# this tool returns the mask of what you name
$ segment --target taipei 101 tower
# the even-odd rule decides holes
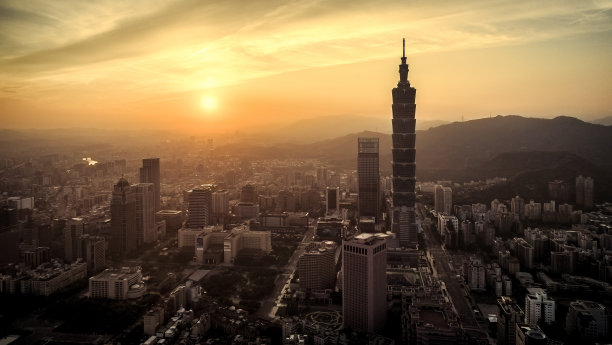
[[[401,247],[417,247],[417,229],[415,217],[415,119],[415,101],[416,89],[411,86],[407,78],[409,69],[406,63],[405,48],[405,38],[403,44],[403,54],[399,68],[400,79],[396,87],[392,91],[393,102],[392,107],[392,126],[393,130],[392,139],[392,150],[393,190],[392,196],[393,202],[392,231],[396,233]]]

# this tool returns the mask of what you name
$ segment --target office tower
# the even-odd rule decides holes
[[[339,187],[327,187],[325,196],[326,198],[326,215],[331,215],[335,213],[339,213],[340,210],[339,205],[340,198]]]
[[[548,340],[546,336],[539,326],[535,325],[525,324],[519,323],[516,325],[515,338],[515,345],[548,345]]]
[[[343,286],[342,303],[344,323],[344,327],[373,333],[382,328],[386,321],[386,263],[387,259],[386,236],[381,234],[362,233],[349,240],[343,241],[342,254]]]
[[[257,194],[255,186],[251,185],[252,184],[248,184],[244,186],[243,186],[241,190],[240,198],[240,202],[257,203],[258,201]]]
[[[213,214],[218,215],[227,215],[229,212],[229,192],[226,190],[219,190],[212,193],[212,210]]]
[[[106,242],[104,237],[96,236],[91,236],[86,234],[80,237],[82,252],[82,258],[86,261],[87,265],[88,272],[98,272],[106,266]]]
[[[123,257],[132,253],[137,249],[137,235],[136,212],[136,196],[128,181],[122,177],[115,185],[112,195],[111,204],[111,247],[113,254]]]
[[[308,245],[298,262],[297,268],[299,276],[299,282],[300,290],[305,291],[331,289],[334,285],[336,274],[335,254],[336,248],[336,243],[332,241],[327,241],[323,242],[315,242]]]
[[[84,228],[84,223],[82,218],[72,218],[66,222],[64,230],[64,238],[65,260],[68,263],[72,263],[78,258],[82,257],[81,252],[81,245],[80,238],[83,234]]]
[[[525,297],[525,324],[536,325],[541,319],[548,324],[555,322],[555,301],[548,298],[546,291],[540,288],[527,288],[528,293]]]
[[[139,247],[145,243],[150,243],[156,240],[155,227],[155,201],[154,199],[155,195],[154,184],[150,183],[140,183],[132,185],[132,187],[135,193],[136,201],[136,214],[137,236],[137,243]]]
[[[405,50],[405,40],[404,43],[404,51],[399,68],[400,79],[396,87],[392,91],[393,102],[392,107],[393,118],[392,123],[393,132],[392,139],[393,201],[392,229],[399,237],[400,245],[414,247],[417,243],[417,230],[414,207],[415,203],[415,137],[415,114],[416,106],[415,101],[416,89],[411,86],[408,80],[408,73],[409,69],[406,63]]]
[[[517,196],[511,199],[511,213],[515,214],[515,215],[519,216],[519,220],[523,220],[525,216],[525,204],[524,199],[517,195]]]
[[[202,185],[191,190],[186,193],[188,205],[186,227],[189,228],[202,228],[208,225],[211,225],[212,193],[213,188],[212,185]]]
[[[511,300],[513,299],[503,296],[497,299],[497,303],[499,311],[497,326],[497,345],[515,345],[516,323],[523,323],[524,314],[518,305]]]
[[[575,182],[576,204],[578,208],[590,209],[593,207],[594,195],[594,180],[590,177],[586,177],[586,178],[580,175],[576,178]]]
[[[154,188],[154,204],[155,212],[161,210],[160,177],[160,158],[150,158],[148,159],[143,159],[143,166],[140,170],[140,183],[152,183]]]
[[[360,217],[375,217],[378,221],[380,214],[380,186],[379,163],[379,138],[358,138],[358,165],[357,169],[358,173],[358,211]]]
[[[284,212],[295,212],[296,208],[295,196],[293,192],[285,190],[280,190],[278,194],[275,199],[275,207],[277,211]]]
[[[580,337],[585,338],[590,341],[602,340],[609,335],[610,331],[609,327],[610,315],[609,310],[602,304],[590,301],[578,300],[570,303],[568,312],[566,318],[566,330],[568,334],[572,334],[577,333]]]

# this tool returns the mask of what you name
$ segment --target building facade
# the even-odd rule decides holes
[[[358,138],[358,165],[357,169],[358,173],[358,211],[360,217],[374,217],[379,221],[380,213],[380,184],[379,161],[379,138]]]
[[[140,169],[140,183],[152,183],[154,196],[153,195],[155,213],[156,212],[161,210],[161,187],[160,158],[150,158],[148,159],[143,159],[142,164],[144,165]]]
[[[386,321],[386,272],[387,250],[386,235],[378,234],[363,233],[356,236],[352,239],[343,241],[342,255],[343,285],[342,303],[344,323],[344,327],[374,333],[383,327]]]
[[[413,247],[417,245],[417,228],[414,208],[415,204],[415,158],[416,154],[415,145],[416,136],[415,131],[416,89],[409,84],[408,77],[408,67],[406,63],[405,48],[399,68],[400,79],[396,87],[392,91],[393,102],[392,107],[393,118],[392,123],[393,132],[392,137],[392,152],[393,190],[392,197],[393,203],[392,230],[398,235],[400,246]]]
[[[137,235],[136,212],[136,197],[134,192],[127,180],[122,177],[114,187],[111,202],[111,248],[114,255],[121,256],[125,256],[134,253],[137,249]]]

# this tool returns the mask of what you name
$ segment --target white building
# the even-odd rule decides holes
[[[90,298],[111,299],[115,299],[119,300],[143,297],[145,290],[145,286],[142,280],[141,267],[125,267],[120,269],[108,269],[97,275],[89,278],[89,290]]]
[[[536,325],[542,318],[545,323],[551,324],[549,323],[555,322],[555,301],[548,298],[546,291],[540,288],[527,288],[528,293],[525,297],[525,323],[532,325]]]

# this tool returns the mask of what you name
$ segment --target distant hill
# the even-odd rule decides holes
[[[437,127],[417,134],[417,163],[426,168],[449,169],[475,166],[493,158],[500,153],[518,151],[563,151],[572,153],[599,165],[612,165],[612,128],[584,122],[570,117],[559,117],[552,119],[527,118],[518,116],[497,116],[497,117],[454,123]]]
[[[591,121],[591,122],[595,124],[599,124],[607,126],[612,126],[612,116],[602,118]]]
[[[370,117],[350,115],[337,115],[297,120],[297,121],[291,124],[277,129],[273,129],[273,133],[265,133],[266,139],[278,142],[286,142],[307,144],[320,141],[337,138],[348,134],[369,131],[389,134],[392,132],[390,116]],[[429,120],[425,121],[417,120],[416,126],[417,130],[423,130],[449,123],[448,121],[436,120]]]
[[[417,170],[460,170],[467,167],[477,167],[502,153],[523,151],[566,152],[579,156],[597,165],[607,166],[612,165],[612,127],[587,123],[571,117],[559,117],[552,119],[528,118],[513,115],[481,119],[447,124],[417,132],[416,148],[417,152]],[[294,145],[266,145],[262,143],[260,147],[245,148],[237,143],[234,150],[221,146],[218,151],[235,151],[240,147],[254,157],[270,157],[274,154],[287,154],[294,157],[315,158],[334,161],[343,167],[343,161],[350,166],[355,166],[357,141],[357,137],[380,137],[381,162],[391,161],[391,134],[371,131],[362,131],[308,144]]]

